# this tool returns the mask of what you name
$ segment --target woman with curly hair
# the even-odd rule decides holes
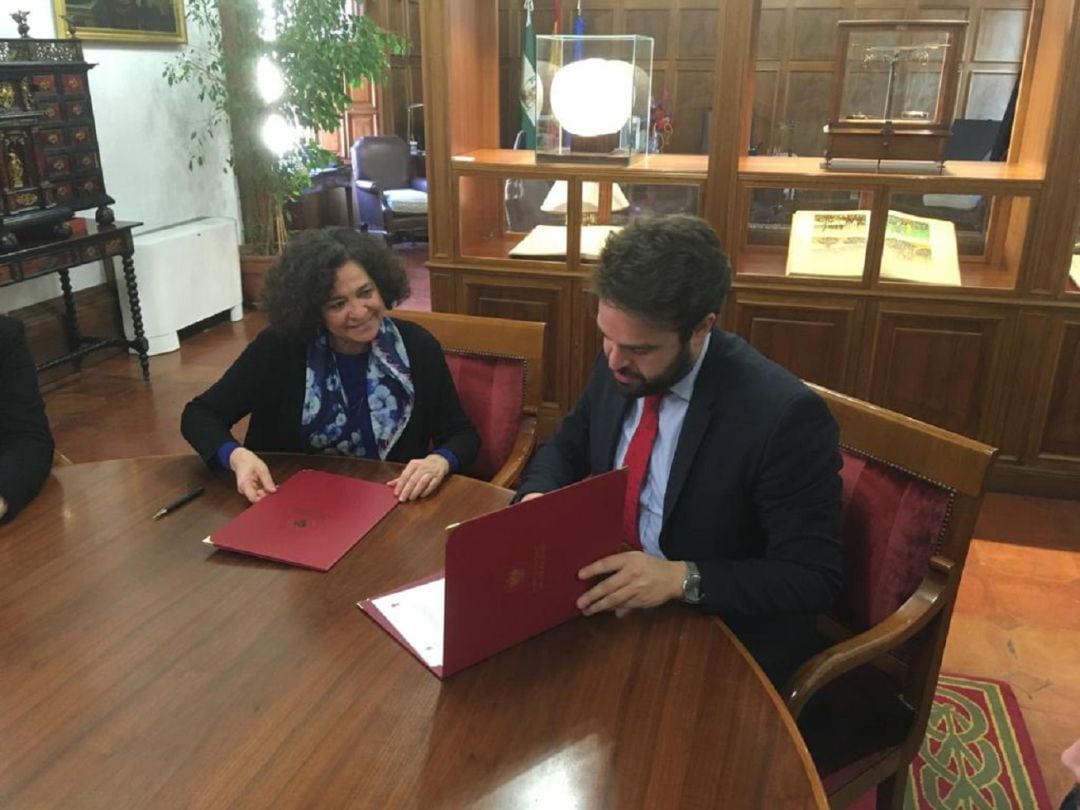
[[[304,231],[292,237],[268,274],[263,296],[270,323],[214,385],[186,405],[181,422],[182,434],[210,466],[220,465],[235,472],[238,491],[254,503],[277,488],[259,452],[318,452],[407,463],[400,476],[389,482],[401,502],[432,494],[446,476],[473,463],[481,440],[463,410],[437,339],[420,326],[388,317],[386,312],[409,295],[408,279],[395,255],[380,241],[348,228],[329,228],[318,231]],[[230,434],[232,425],[250,413],[251,418],[243,447]]]

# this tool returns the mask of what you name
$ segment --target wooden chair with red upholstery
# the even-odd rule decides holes
[[[464,409],[481,436],[482,444],[477,460],[465,473],[503,487],[511,487],[522,472],[536,445],[536,428],[543,378],[544,323],[443,313],[394,310],[391,317],[411,321],[423,326],[439,340]]]
[[[926,729],[955,598],[982,497],[984,479],[997,450],[984,444],[870,404],[814,386],[840,425],[843,489],[842,538],[844,545],[845,584],[838,608],[818,622],[832,645],[803,665],[785,686],[783,697],[805,736],[833,808],[845,807],[876,787],[876,808],[902,808],[909,765],[920,748]]]

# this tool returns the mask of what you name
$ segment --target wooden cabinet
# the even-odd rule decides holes
[[[536,163],[531,150],[476,149],[451,157],[448,176],[450,191],[446,230],[432,229],[432,303],[436,310],[546,322],[544,403],[539,426],[543,436],[550,432],[582,392],[600,343],[595,324],[596,302],[587,287],[595,256],[592,238],[635,218],[662,212],[700,213],[706,162],[704,156],[660,155],[635,160],[627,167]],[[562,238],[551,254],[517,255],[525,239],[544,230]]]
[[[1059,330],[1060,338],[1056,341],[1057,351],[1050,382],[1049,397],[1045,420],[1038,445],[1039,458],[1080,463],[1080,318],[1068,318],[1062,320]]]
[[[821,296],[814,298],[767,292],[745,292],[737,289],[732,295],[729,307],[730,316],[724,320],[726,326],[743,337],[766,356],[789,369],[804,379],[844,393],[854,393],[857,353],[863,318],[864,305],[855,298]]]
[[[19,231],[64,223],[77,211],[99,207],[98,221],[107,224],[113,221],[112,198],[105,193],[87,73],[92,66],[83,59],[81,43],[75,40],[0,39],[0,242],[9,250],[19,246]]]
[[[874,307],[856,393],[862,398],[962,434],[985,440],[995,440],[994,421],[997,411],[997,398],[1003,386],[999,385],[1004,346],[1011,326],[1012,314],[1006,309],[965,305],[937,306],[930,312],[922,302],[890,302],[882,302]]]
[[[571,279],[548,278],[541,276],[518,276],[497,272],[472,271],[459,275],[461,303],[459,311],[472,315],[542,322],[546,324],[544,351],[544,373],[540,422],[546,435],[553,429],[571,401],[569,369],[572,343],[573,305]]]
[[[653,97],[675,94],[676,134],[671,148],[700,154],[663,154],[626,168],[536,165],[531,154],[502,150],[517,115],[521,6],[487,0],[428,0],[420,8],[431,221],[432,292],[434,308],[481,314],[517,313],[549,323],[545,419],[571,406],[588,376],[599,345],[581,237],[587,183],[655,187],[649,199],[682,200],[652,209],[698,212],[716,228],[732,257],[736,277],[721,322],[769,356],[806,378],[1002,447],[994,484],[1033,492],[1080,493],[1080,286],[1067,279],[1073,246],[1080,236],[1080,59],[1080,4],[1050,0],[937,4],[933,16],[969,19],[955,114],[961,119],[1001,116],[987,100],[990,87],[1018,88],[1006,161],[946,160],[945,171],[827,171],[820,164],[837,20],[868,17],[868,6],[856,0],[734,0],[705,7],[687,0],[666,4],[608,0],[585,11],[588,34],[649,34],[657,40]],[[792,215],[812,209],[869,212],[869,226],[852,277],[790,274],[787,263]],[[896,279],[884,256],[896,249],[890,211],[953,222],[957,273],[949,283]],[[509,254],[523,235],[508,204],[528,187],[543,200],[556,182],[566,183],[565,256],[523,259]],[[538,3],[534,18],[537,34],[550,30],[553,2],[560,2],[565,29],[574,5],[566,0]],[[925,2],[896,0],[886,17],[925,18]]]
[[[1075,473],[1080,465],[1080,313],[1058,307],[1046,306],[1022,310],[1018,319],[1016,336],[1011,342],[1012,355],[1004,368],[1006,408],[1000,434],[1002,453],[994,471],[994,485],[1005,490],[1062,497],[1080,498],[1080,477]]]

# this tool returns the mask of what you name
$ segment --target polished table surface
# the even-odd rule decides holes
[[[825,807],[820,781],[789,717],[723,623],[680,605],[616,617],[579,618],[440,682],[354,605],[358,600],[409,582],[441,567],[444,525],[505,506],[509,491],[461,477],[452,478],[428,501],[399,506],[327,574],[215,551],[199,541],[244,508],[227,474],[212,476],[194,456],[100,462],[57,468],[38,499],[0,532],[0,807],[603,807],[768,808]],[[278,481],[305,466],[381,481],[393,478],[397,465],[281,455],[269,461]],[[159,507],[203,482],[207,493],[156,523],[149,518]]]

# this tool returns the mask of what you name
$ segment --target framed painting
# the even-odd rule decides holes
[[[62,38],[73,36],[85,41],[96,41],[142,43],[183,43],[187,42],[183,0],[53,0],[54,15],[56,20],[57,36]]]

